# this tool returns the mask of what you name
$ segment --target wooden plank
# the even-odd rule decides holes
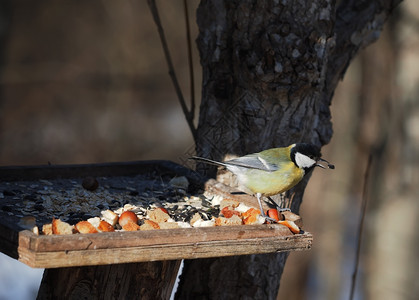
[[[106,264],[113,264],[150,261],[188,259],[275,252],[282,251],[310,249],[313,237],[309,233],[293,235],[286,226],[278,224],[268,225],[251,225],[199,228],[174,229],[130,232],[121,232],[94,234],[57,235],[47,236],[38,236],[28,231],[22,231],[19,235],[19,260],[32,267],[41,268],[48,268]]]
[[[95,249],[87,250],[73,250],[49,252],[33,251],[26,248],[19,247],[19,260],[28,265],[35,268],[50,268],[93,265],[120,264],[124,263],[169,260],[188,259],[216,257],[277,252],[296,250],[306,250],[311,248],[312,240],[312,235],[308,233],[295,235],[285,236],[278,236],[259,238],[248,238],[235,241],[223,240],[217,240],[178,244],[168,244],[163,247],[161,245],[149,246],[141,246],[125,248]]]
[[[19,240],[19,236],[18,232],[14,231],[8,227],[1,224],[0,225],[0,248],[1,252],[13,258],[17,259],[18,257],[17,245]]]
[[[199,242],[212,241],[233,241],[243,239],[262,238],[266,237],[293,236],[288,228],[283,225],[277,224],[267,224],[265,225],[251,225],[208,227],[169,229],[154,230],[146,231],[98,233],[99,234],[83,234],[38,236],[29,231],[22,231],[19,235],[19,245],[25,247],[33,251],[49,252],[65,250],[83,250],[117,248],[123,248],[141,246],[158,246],[162,247],[172,244],[191,244]]]

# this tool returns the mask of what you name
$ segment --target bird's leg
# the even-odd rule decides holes
[[[261,200],[261,193],[256,193],[256,196],[259,204],[262,217],[263,217],[268,221],[273,223],[277,223],[277,221],[275,219],[271,218],[264,213],[266,212],[264,212]]]
[[[280,196],[280,200],[281,206],[280,204],[281,208],[287,207],[286,206],[286,202],[285,202],[286,200],[285,193],[281,193]]]
[[[266,216],[264,212],[261,200],[261,193],[256,193],[256,195],[260,208],[260,209],[262,216],[266,217],[264,216]]]
[[[279,213],[280,212],[287,211],[291,211],[290,208],[282,207],[275,202],[272,198],[268,196],[267,198],[271,203],[272,204],[275,206]],[[284,203],[283,197],[284,197],[282,193],[281,195],[281,204]]]
[[[287,211],[291,211],[291,210],[287,204],[287,191],[286,193],[282,193],[280,194],[281,204],[279,209],[278,207],[278,211],[281,212]]]
[[[291,211],[291,209],[289,207],[289,201],[287,206],[286,194],[287,196],[288,192],[287,192],[285,192],[283,193],[280,194],[281,207],[277,210],[281,212],[286,211]]]

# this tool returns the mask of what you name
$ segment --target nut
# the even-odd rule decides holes
[[[138,220],[138,217],[131,211],[124,211],[119,218],[119,224],[123,227],[130,222],[137,224]]]
[[[82,185],[86,190],[93,191],[97,189],[99,185],[99,183],[95,177],[89,176],[85,178],[84,178],[82,182]]]

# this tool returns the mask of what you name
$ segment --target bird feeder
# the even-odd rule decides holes
[[[212,179],[206,179],[189,169],[169,161],[144,161],[101,164],[0,167],[0,251],[34,268],[46,268],[37,298],[70,297],[88,297],[107,298],[117,296],[121,298],[168,298],[172,290],[181,260],[303,250],[311,249],[312,236],[309,232],[295,234],[287,227],[281,224],[263,224],[243,225],[242,213],[233,213],[240,224],[228,221],[219,204],[225,201],[247,208],[259,208],[255,197],[240,193]],[[105,210],[119,215],[124,211],[133,211],[139,219],[134,231],[129,231],[117,224],[111,224],[111,231],[97,229],[95,222],[103,221]],[[80,233],[75,224],[86,221],[94,225],[96,233]],[[152,210],[160,209],[170,217],[160,223],[152,218]],[[61,222],[53,232],[48,229],[53,220]],[[58,232],[62,224],[68,225],[69,232]]]

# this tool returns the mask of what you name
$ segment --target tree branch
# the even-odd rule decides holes
[[[349,299],[352,300],[354,297],[354,293],[355,289],[359,263],[359,259],[361,248],[362,237],[364,221],[366,212],[367,200],[367,190],[369,178],[370,170],[372,162],[372,155],[369,155],[368,161],[364,177],[364,184],[362,196],[362,202],[357,237],[357,246],[354,265],[354,270],[352,275],[352,279]]]
[[[334,50],[332,50],[330,60],[331,65],[327,73],[328,91],[328,95],[331,97],[338,81],[342,79],[351,61],[360,49],[364,48],[374,42],[378,39],[385,23],[391,13],[402,0],[367,0],[363,1],[355,0],[350,0],[346,1],[342,1],[336,12],[335,30],[336,42]]]
[[[188,109],[180,87],[177,78],[172,61],[161,22],[155,0],[149,0],[147,1],[159,34],[163,49],[167,64],[168,64],[169,73],[183,112],[194,139],[196,142],[196,135],[197,137],[196,129],[193,123],[194,113],[194,105],[190,112]]]
[[[190,96],[191,98],[190,117],[193,121],[195,114],[195,94],[194,73],[193,62],[192,51],[192,47],[191,36],[189,18],[188,7],[187,0],[184,0],[184,8],[186,28],[187,39],[188,61],[189,70],[190,82]]]

